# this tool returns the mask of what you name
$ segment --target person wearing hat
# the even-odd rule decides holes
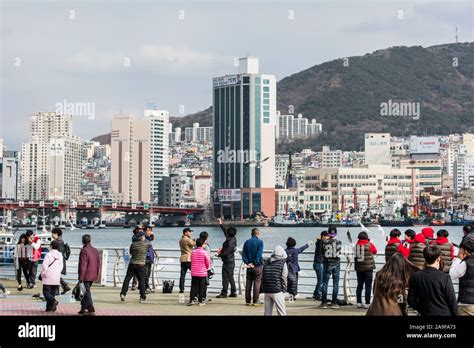
[[[449,272],[452,280],[456,280],[459,279],[458,306],[458,315],[467,315],[474,316],[474,234],[469,232],[463,239],[463,241],[460,246],[459,252],[453,261],[453,265]]]
[[[195,240],[191,239],[192,233],[192,229],[188,227],[183,229],[183,234],[179,242],[180,249],[181,253],[180,260],[181,265],[179,285],[179,293],[184,293],[185,283],[185,278],[188,270],[191,270],[191,254],[195,245]]]
[[[146,257],[148,249],[148,245],[145,241],[145,235],[141,230],[134,235],[132,243],[129,250],[131,257],[130,261],[124,281],[122,287],[120,295],[121,301],[125,301],[125,297],[127,293],[128,289],[129,283],[133,276],[136,276],[140,293],[140,303],[144,303],[146,299],[145,284],[145,271]]]
[[[333,281],[333,290],[332,295],[331,308],[338,308],[337,299],[339,287],[340,265],[340,256],[342,245],[341,241],[336,239],[337,233],[337,228],[331,225],[328,229],[328,233],[329,239],[325,240],[323,244],[324,255],[323,258],[323,274],[322,297],[320,308],[328,308],[327,297],[329,280],[332,275]]]
[[[421,232],[421,234],[425,237],[426,243],[427,245],[431,244],[431,242],[435,240],[434,235],[434,229],[431,227],[424,227]]]

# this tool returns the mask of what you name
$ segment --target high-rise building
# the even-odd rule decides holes
[[[213,135],[213,131],[212,127],[201,127],[200,128],[199,123],[195,123],[194,122],[193,127],[186,127],[185,130],[185,142],[189,143],[194,142],[212,142]]]
[[[225,200],[219,202],[215,199],[214,211],[218,214],[245,217],[257,212],[263,212],[268,216],[273,216],[275,212],[275,139],[276,117],[276,79],[274,75],[259,74],[259,58],[247,57],[239,59],[239,69],[237,74],[213,78],[214,172],[214,199],[219,195],[219,190],[232,189],[240,192],[240,200],[237,200],[238,195],[231,194],[232,203],[228,204]]]
[[[323,146],[321,154],[321,167],[324,168],[335,168],[342,167],[342,151],[340,150],[331,150],[329,146]]]
[[[303,118],[302,114],[298,114],[296,118],[293,114],[283,115],[278,111],[277,114],[277,124],[278,130],[276,133],[277,139],[292,139],[314,137],[322,132],[322,125],[316,122],[316,119],[312,119],[311,122],[306,118]]]
[[[149,200],[153,201],[157,199],[159,194],[159,183],[163,177],[169,176],[169,137],[168,133],[169,127],[169,112],[165,110],[159,110],[156,104],[148,106],[144,113],[145,119],[149,120],[149,130],[150,158],[149,162],[150,172],[149,176],[150,180],[150,196]]]
[[[20,157],[20,165],[19,198],[25,200],[41,200],[48,199],[49,195],[50,184],[49,180],[50,176],[57,174],[50,172],[49,156],[50,144],[51,139],[56,139],[60,138],[69,139],[74,142],[76,138],[72,137],[72,115],[61,115],[54,112],[40,112],[30,117],[29,132],[29,142],[22,144],[22,149]],[[65,170],[79,177],[68,177],[67,179],[73,182],[80,180],[80,172],[67,169]],[[74,168],[75,163],[66,162],[66,167],[72,165]]]
[[[82,161],[82,145],[79,137],[51,137],[49,144],[49,150],[48,161],[49,165],[48,186],[48,200],[62,200],[69,201],[78,199],[80,192]]]
[[[469,153],[467,148],[464,144],[460,144],[456,159],[454,162],[454,192],[457,193],[464,189],[470,189],[474,188],[474,156]]]
[[[3,138],[0,138],[0,158],[3,157],[3,146],[4,148],[3,142]]]
[[[169,117],[168,111],[160,110],[155,106],[149,106],[144,113],[144,118],[136,119],[130,114],[121,114],[115,115],[112,121],[111,142],[111,197],[121,202],[152,202],[158,199],[160,186],[159,184],[163,177],[168,177]]]
[[[365,163],[369,165],[387,165],[391,166],[392,162],[391,158],[390,143],[390,133],[365,133]]]
[[[18,153],[15,151],[3,151],[2,156],[0,156],[0,198],[5,199],[17,200],[18,176]]]

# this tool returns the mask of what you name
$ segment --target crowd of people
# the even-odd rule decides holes
[[[474,315],[474,232],[472,226],[463,226],[464,235],[456,253],[447,230],[441,228],[435,235],[432,227],[426,227],[418,234],[411,229],[405,230],[403,240],[400,229],[392,229],[384,251],[385,263],[375,275],[377,250],[366,232],[360,232],[354,247],[353,259],[357,282],[356,293],[357,307],[367,309],[367,315],[407,315],[410,308],[421,315]],[[313,244],[311,240],[298,248],[295,238],[288,237],[285,248],[277,244],[270,257],[264,258],[264,244],[258,228],[253,228],[249,239],[244,242],[241,250],[237,247],[236,228],[232,226],[225,227],[218,218],[219,225],[225,236],[225,241],[214,256],[222,261],[222,288],[217,298],[238,297],[234,276],[236,251],[240,251],[246,271],[245,302],[246,306],[264,306],[264,315],[271,315],[275,306],[278,315],[286,315],[286,298],[296,300],[300,268],[298,257]],[[185,280],[189,269],[191,277],[188,306],[198,305],[203,306],[211,300],[207,295],[209,281],[215,273],[208,232],[203,231],[194,239],[192,229],[186,226],[179,241],[180,253],[180,268],[179,293],[183,294],[185,290]],[[313,266],[317,279],[311,299],[321,302],[318,308],[337,308],[346,303],[338,298],[341,261],[342,242],[337,238],[337,228],[333,226],[320,233],[315,244]],[[139,302],[144,303],[154,287],[150,283],[152,268],[155,261],[154,234],[151,226],[144,227],[136,226],[133,231],[129,260],[120,294],[120,301],[124,302],[131,282],[132,290],[139,289]],[[61,229],[55,227],[52,231],[52,241],[48,252],[42,261],[38,278],[42,283],[47,312],[55,312],[58,306],[57,295],[68,293],[72,289],[63,278],[71,251],[68,244],[63,241]],[[36,287],[38,265],[43,253],[40,239],[30,229],[19,237],[15,255],[15,262],[18,291],[23,291],[22,275],[29,290]],[[83,246],[79,254],[78,269],[78,280],[85,290],[81,300],[80,315],[94,315],[95,311],[90,288],[100,273],[100,259],[98,250],[91,245],[91,236],[85,233],[82,238]],[[459,291],[457,299],[452,280],[459,280]],[[328,290],[332,277],[332,297],[328,300]],[[0,290],[7,296],[10,292],[0,283]],[[264,302],[260,301],[260,294],[264,294]]]

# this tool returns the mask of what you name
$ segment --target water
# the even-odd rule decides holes
[[[105,247],[127,248],[131,243],[132,229],[119,228],[91,229],[86,230],[78,229],[72,231],[68,228],[63,231],[63,239],[71,246],[82,246],[81,239],[83,234],[90,234],[92,239],[92,244],[98,248]],[[262,227],[258,229],[261,231],[260,237],[264,242],[264,246],[265,250],[271,250],[277,245],[285,246],[287,238],[291,236],[297,240],[297,246],[304,245],[307,241],[311,240],[315,241],[321,232],[328,228],[318,228],[310,227],[306,228],[298,227]],[[155,240],[153,244],[155,248],[179,248],[178,242],[182,235],[182,228],[176,227],[154,227]],[[216,249],[222,246],[225,237],[220,228],[216,227],[192,227],[193,231],[193,238],[198,238],[200,231],[206,231],[209,233],[209,241],[211,248]],[[374,243],[379,252],[383,252],[386,244],[385,238],[392,228],[388,227],[384,227],[385,233],[382,237],[382,232],[375,228],[369,228],[371,241]],[[344,244],[348,246],[350,244],[346,232],[349,231],[354,242],[357,240],[357,235],[362,229],[358,227],[345,228],[338,228],[338,234],[337,238]],[[456,226],[451,226],[441,227],[433,226],[434,231],[445,228],[449,233],[449,239],[453,242],[459,244],[463,235],[462,227]],[[237,227],[237,245],[240,246],[250,237],[251,227]],[[15,233],[15,239],[22,233],[24,233],[25,229],[21,229]],[[423,227],[409,227],[419,233]],[[398,229],[403,233],[408,227]]]

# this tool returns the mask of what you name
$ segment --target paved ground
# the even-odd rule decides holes
[[[189,299],[189,293],[185,293],[184,303],[179,303],[179,294],[175,292],[171,294],[154,293],[147,296],[147,302],[143,304],[139,303],[139,292],[129,290],[125,303],[121,302],[119,297],[120,289],[111,287],[98,287],[94,286],[92,291],[94,303],[97,315],[112,316],[145,315],[240,315],[263,316],[263,307],[246,306],[243,295],[236,298],[216,299],[214,293],[209,294],[210,302],[204,306],[185,306]],[[80,308],[79,303],[71,302],[70,294],[58,296],[59,305],[56,313],[44,312],[46,303],[31,296],[41,292],[41,284],[36,289],[17,291],[16,282],[12,281],[0,281],[12,292],[5,300],[0,293],[0,316],[23,315],[37,316],[42,315],[54,316],[61,315],[76,315]],[[291,303],[287,302],[287,315],[298,315],[322,316],[331,315],[365,315],[365,310],[355,308],[355,306],[347,306],[336,309],[320,309],[316,307],[321,303],[308,299],[299,299]]]

